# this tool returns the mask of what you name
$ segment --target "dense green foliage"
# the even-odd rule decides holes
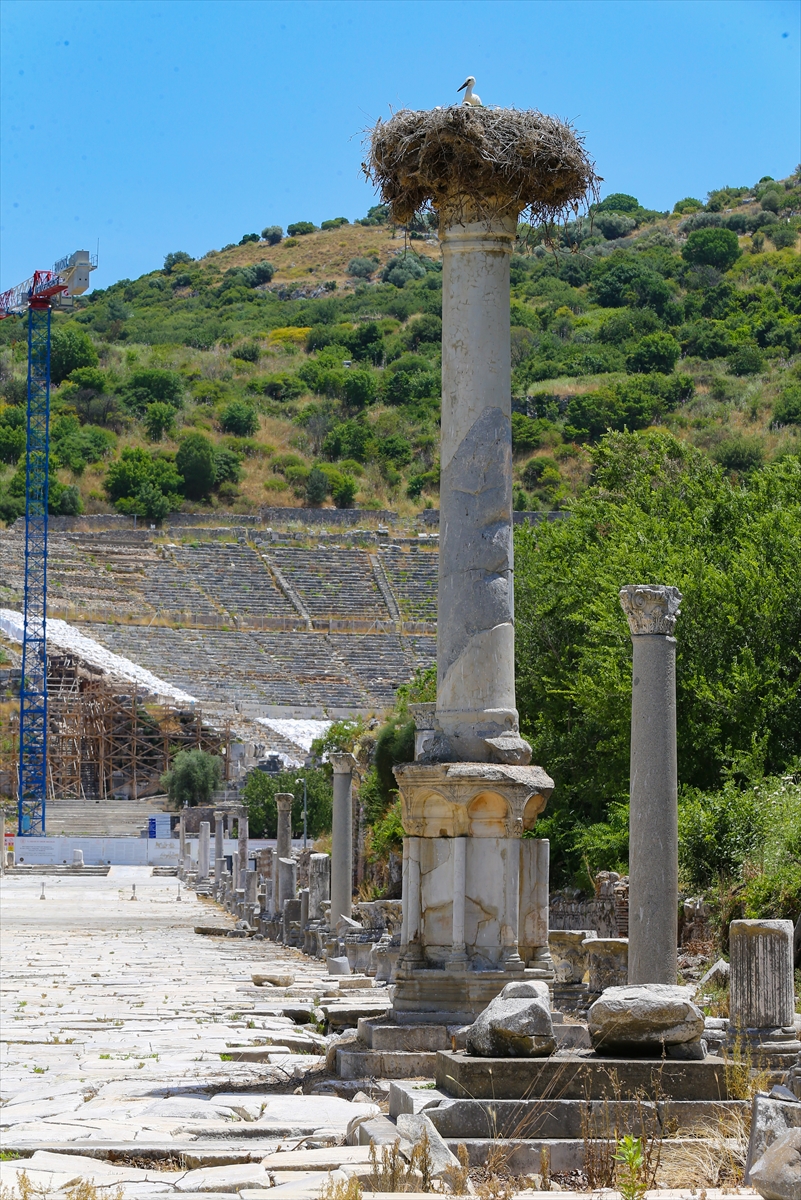
[[[558,784],[541,828],[553,832],[555,868],[561,878],[581,872],[588,827],[607,823],[611,806],[625,804],[628,792],[631,644],[617,592],[626,583],[652,580],[678,586],[684,597],[677,633],[678,748],[680,781],[684,787],[715,791],[738,754],[757,755],[760,771],[780,773],[801,749],[801,611],[797,583],[801,546],[801,457],[792,454],[759,471],[733,478],[704,455],[666,433],[608,434],[593,452],[593,484],[573,508],[571,520],[535,528],[519,527],[516,538],[517,687],[522,727],[534,746],[535,761],[545,763]]]
[[[250,773],[243,792],[243,798],[248,811],[250,837],[275,837],[277,830],[277,806],[274,798],[277,793],[292,793],[295,798],[292,808],[292,824],[293,836],[299,836],[303,829],[303,783],[296,781],[305,779],[307,792],[308,836],[314,838],[331,830],[333,791],[328,773],[320,768],[303,768],[272,774],[257,770]]]
[[[204,751],[194,750],[178,752],[173,760],[171,769],[162,776],[161,783],[176,806],[188,805],[192,806],[209,804],[215,789],[219,787],[222,779],[222,760]]]

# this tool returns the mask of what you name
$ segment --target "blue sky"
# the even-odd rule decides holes
[[[799,41],[801,6],[796,0],[422,0],[46,0],[2,0],[2,143],[0,209],[0,286],[9,287],[76,248],[101,249],[95,287],[155,269],[168,251],[183,249],[196,256],[274,223],[363,215],[374,199],[360,172],[362,131],[392,107],[427,107],[457,101],[456,88],[470,72],[485,103],[539,108],[576,122],[605,180],[604,191],[631,191],[648,207],[667,208],[684,195],[703,196],[712,187],[787,175],[799,160]]]

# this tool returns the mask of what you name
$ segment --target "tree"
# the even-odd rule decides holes
[[[375,399],[377,392],[377,381],[375,375],[370,370],[356,369],[347,372],[344,379],[342,392],[345,402],[351,410],[360,410],[371,404]]]
[[[107,496],[121,512],[139,512],[139,496],[143,485],[149,484],[167,498],[170,510],[180,505],[184,482],[171,456],[159,451],[150,452],[140,447],[124,447],[119,458],[109,465],[103,485]]]
[[[315,467],[311,471],[306,481],[306,498],[309,505],[317,507],[323,503],[328,493],[329,486],[329,482],[327,477],[319,468]]]
[[[614,193],[607,197],[598,204],[595,209],[596,212],[608,212],[625,213],[636,212],[640,207],[639,201],[634,197],[630,195],[622,193]]]
[[[223,409],[220,415],[220,426],[224,432],[242,437],[251,437],[258,431],[259,425],[258,417],[254,408],[245,402],[238,400],[233,400]]]
[[[773,414],[773,422],[779,425],[792,424],[801,426],[801,385],[795,384],[785,388],[774,405]]]
[[[271,774],[257,769],[251,772],[246,781],[242,796],[248,811],[250,835],[254,837],[275,837],[277,830],[277,806],[275,800],[276,793],[292,793],[295,798],[292,808],[292,826],[294,831],[301,831],[303,826],[303,780],[305,780],[307,792],[308,832],[311,837],[315,838],[331,830],[333,794],[331,782],[326,772],[319,768],[302,768]]]
[[[190,499],[199,500],[208,496],[216,480],[215,458],[214,447],[211,441],[201,433],[190,433],[182,441],[176,456],[176,466],[184,480],[184,493]]]
[[[252,243],[258,243],[260,239],[258,234],[254,233],[250,233],[243,236],[240,240],[239,244],[240,246]]]
[[[144,423],[147,435],[150,440],[155,442],[160,441],[164,434],[174,431],[175,419],[175,409],[169,404],[158,401],[147,406],[144,418]]]
[[[781,198],[778,192],[774,190],[769,190],[762,195],[760,206],[762,210],[777,213],[781,206]]]
[[[275,245],[280,243],[283,237],[283,230],[281,226],[273,225],[263,228],[261,235],[262,239],[270,245]]]
[[[714,452],[714,458],[725,470],[739,472],[746,472],[761,466],[764,458],[764,448],[759,438],[738,435],[725,439],[716,446]]]
[[[695,230],[690,233],[682,250],[682,256],[687,263],[694,265],[708,265],[723,271],[730,269],[741,255],[737,235],[731,230],[720,228],[705,228]]]
[[[777,250],[785,249],[795,245],[798,238],[798,229],[787,223],[782,223],[771,226],[768,235]]]
[[[137,515],[156,525],[160,525],[171,509],[170,499],[158,488],[152,482],[145,482],[140,485],[135,496],[129,506]]]
[[[605,213],[601,212],[593,218],[593,226],[608,240],[614,240],[625,236],[635,229],[636,223],[632,218],[613,212]]]
[[[382,271],[381,275],[382,281],[390,283],[399,288],[403,288],[408,281],[425,277],[426,269],[416,255],[407,252],[391,260]]]
[[[731,373],[738,376],[746,376],[760,373],[764,368],[764,357],[761,351],[757,346],[743,345],[734,350],[728,357],[728,367]]]
[[[692,197],[687,197],[677,202],[674,206],[673,212],[680,214],[697,212],[704,208],[702,201]]]
[[[165,256],[163,269],[166,275],[171,273],[174,268],[183,264],[194,262],[194,258],[184,251],[170,253]]]
[[[161,784],[166,790],[171,800],[178,806],[195,806],[208,804],[222,780],[222,759],[201,750],[179,751],[173,760],[171,769],[161,776]]]
[[[593,452],[594,484],[574,503],[570,520],[515,531],[515,579],[517,694],[522,727],[533,747],[535,761],[545,762],[557,785],[537,835],[551,836],[555,879],[567,879],[582,869],[577,840],[584,826],[607,820],[611,806],[628,800],[631,697],[631,641],[617,595],[622,584],[650,578],[679,587],[684,597],[677,633],[678,755],[680,785],[705,789],[720,788],[735,754],[759,748],[763,770],[776,774],[792,761],[801,743],[801,712],[796,701],[801,680],[801,614],[797,594],[797,562],[801,560],[801,458],[792,455],[737,479],[730,478],[702,452],[660,431],[608,434]]]
[[[52,330],[50,361],[51,381],[56,386],[60,384],[77,368],[96,367],[98,363],[98,355],[90,338],[86,331],[73,324],[57,327]]]
[[[287,225],[287,232],[289,236],[294,237],[307,235],[317,231],[317,227],[312,222],[306,221],[300,221]]]
[[[642,338],[626,359],[626,368],[629,373],[638,373],[647,374],[658,372],[667,374],[673,371],[681,351],[680,345],[672,335],[664,332],[655,332]]]
[[[369,279],[378,266],[377,261],[365,257],[357,256],[350,260],[347,267],[347,274],[359,278]]]

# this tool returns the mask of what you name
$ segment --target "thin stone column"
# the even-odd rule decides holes
[[[277,819],[277,853],[279,858],[290,858],[292,851],[291,812],[294,800],[294,796],[290,793],[278,793],[275,797],[278,812]]]
[[[466,878],[466,837],[457,837],[452,840],[453,854],[453,890],[452,913],[452,946],[448,967],[453,970],[464,970],[468,962],[465,945],[465,900]]]
[[[224,862],[224,813],[216,810],[214,814],[215,824],[215,846],[214,869],[214,881],[215,887],[219,887],[221,882]]]
[[[760,1065],[790,1068],[801,1051],[794,1024],[793,949],[793,923],[789,920],[734,920],[730,926],[730,988],[729,1011],[732,1042],[745,1037]]]
[[[421,881],[420,864],[420,838],[412,836],[404,839],[404,865],[402,935],[401,962],[416,963],[421,957],[421,904],[420,885]]]
[[[276,910],[279,916],[283,913],[285,901],[294,899],[297,885],[297,862],[293,859],[281,857],[278,861],[278,890]]]
[[[201,821],[199,827],[197,883],[202,883],[208,880],[210,868],[210,823],[207,821]]]
[[[179,833],[179,874],[183,875],[185,871],[186,845],[186,810],[182,810],[180,814],[178,827]]]
[[[248,816],[244,808],[238,817],[238,848],[239,870],[242,875],[248,870]]]
[[[677,588],[660,585],[630,585],[620,590],[620,601],[628,619],[633,645],[633,673],[630,765],[629,926],[628,983],[675,985],[677,978],[678,903],[678,831],[675,662],[677,641],[672,637],[682,597]]]
[[[450,224],[446,213],[441,222],[443,302],[440,522],[437,645],[437,688],[436,723],[446,741],[452,761],[486,761],[492,756],[485,739],[518,735],[514,672],[510,319],[510,260],[517,227],[517,212],[490,220],[470,222],[468,215]],[[529,762],[521,743],[519,762]]]
[[[341,917],[350,917],[352,910],[353,837],[352,778],[356,763],[352,755],[347,753],[337,753],[329,755],[333,770],[333,806],[331,872],[331,899],[330,926],[334,931]]]

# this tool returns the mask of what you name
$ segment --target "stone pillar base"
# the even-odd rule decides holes
[[[457,1025],[470,1024],[508,983],[528,979],[541,979],[542,975],[537,970],[528,970],[520,963],[518,969],[475,971],[468,969],[454,970],[451,963],[443,969],[422,969],[412,970],[399,966],[396,972],[394,1001],[388,1017],[402,1025],[431,1024]]]
[[[727,1050],[728,1056],[738,1055],[742,1061],[750,1061],[752,1068],[763,1069],[782,1074],[791,1070],[795,1065],[801,1053],[801,1047],[795,1026],[758,1029],[730,1029]]]

